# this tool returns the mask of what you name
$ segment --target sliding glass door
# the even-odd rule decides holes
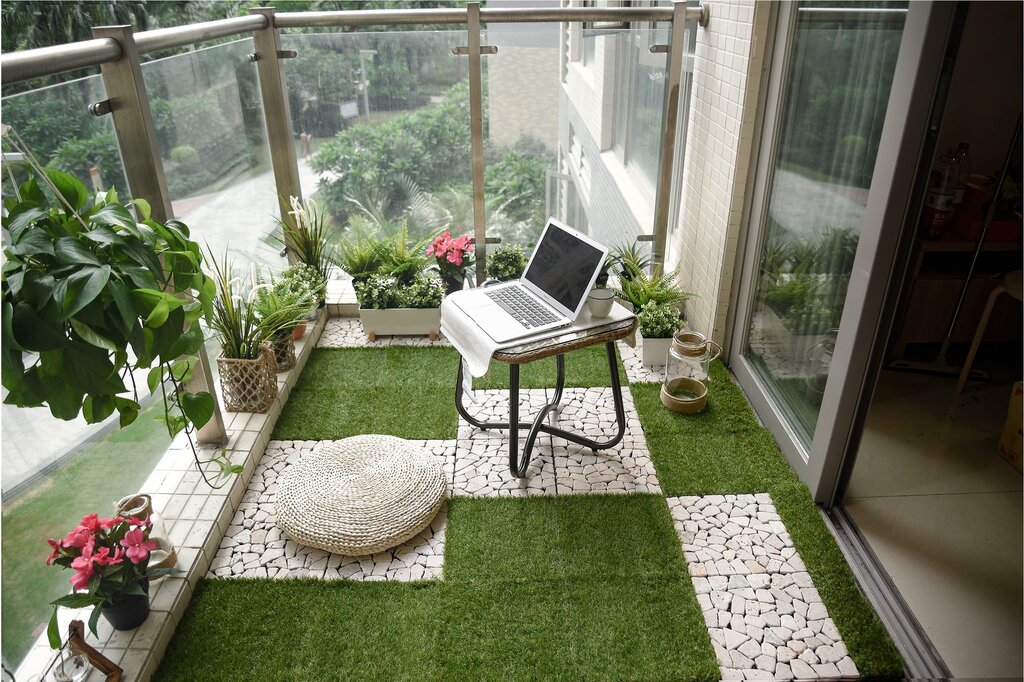
[[[731,344],[734,369],[764,420],[772,425],[796,469],[808,461],[832,367],[870,197],[889,190],[873,182],[907,15],[906,3],[859,3],[851,7],[835,7],[836,3],[801,2],[779,4],[772,69],[768,85],[749,240],[739,310]]]

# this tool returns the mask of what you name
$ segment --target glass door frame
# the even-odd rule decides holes
[[[806,448],[744,354],[766,224],[768,196],[779,137],[782,105],[797,19],[797,3],[779,3],[769,35],[773,37],[757,161],[750,186],[753,190],[748,219],[746,246],[742,257],[729,354],[731,367],[757,415],[776,438],[791,467],[809,487],[815,500],[829,508],[835,503],[843,461],[858,443],[865,405],[869,404],[880,362],[889,320],[883,320],[886,299],[901,285],[903,272],[899,256],[905,218],[919,207],[919,192],[915,190],[916,171],[921,157],[955,3],[911,1],[907,14],[859,241],[829,375],[812,441]]]

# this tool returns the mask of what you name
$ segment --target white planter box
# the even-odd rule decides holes
[[[641,340],[642,356],[642,364],[647,367],[662,366],[666,364],[667,355],[672,342],[672,337],[662,338],[644,338],[640,336]]]
[[[359,316],[364,330],[372,342],[377,336],[390,335],[422,335],[429,336],[431,340],[435,340],[439,334],[440,314],[440,308],[414,309],[403,308],[389,309],[365,309],[359,308]]]
[[[786,328],[778,314],[769,306],[765,305],[762,309],[763,331],[766,336],[774,340],[777,347],[788,353],[788,359],[793,365],[799,367],[808,362],[811,351],[824,337],[823,335],[796,335]]]

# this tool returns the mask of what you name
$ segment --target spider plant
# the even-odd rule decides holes
[[[213,278],[217,287],[217,294],[213,300],[213,310],[210,326],[219,335],[223,357],[234,359],[258,359],[264,345],[276,333],[295,325],[296,317],[300,318],[309,310],[300,304],[286,305],[269,312],[267,316],[261,318],[255,300],[263,288],[269,289],[270,285],[253,286],[246,296],[242,296],[243,288],[242,279],[234,275],[233,265],[228,259],[227,252],[220,261],[210,251],[209,258],[213,271]]]
[[[329,279],[333,268],[333,255],[329,243],[333,230],[328,227],[324,214],[312,199],[302,202],[296,197],[289,198],[292,209],[289,213],[291,220],[277,220],[284,237],[279,241],[301,262],[314,268],[326,282]]]
[[[621,244],[612,248],[608,258],[608,266],[614,268],[620,280],[630,280],[639,275],[646,273],[651,263],[651,259],[649,255],[643,252],[643,247],[634,242]]]

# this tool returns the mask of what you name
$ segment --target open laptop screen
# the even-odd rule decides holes
[[[554,224],[549,224],[523,277],[571,311],[576,310],[581,300],[586,296],[592,279],[604,256],[603,252]]]

